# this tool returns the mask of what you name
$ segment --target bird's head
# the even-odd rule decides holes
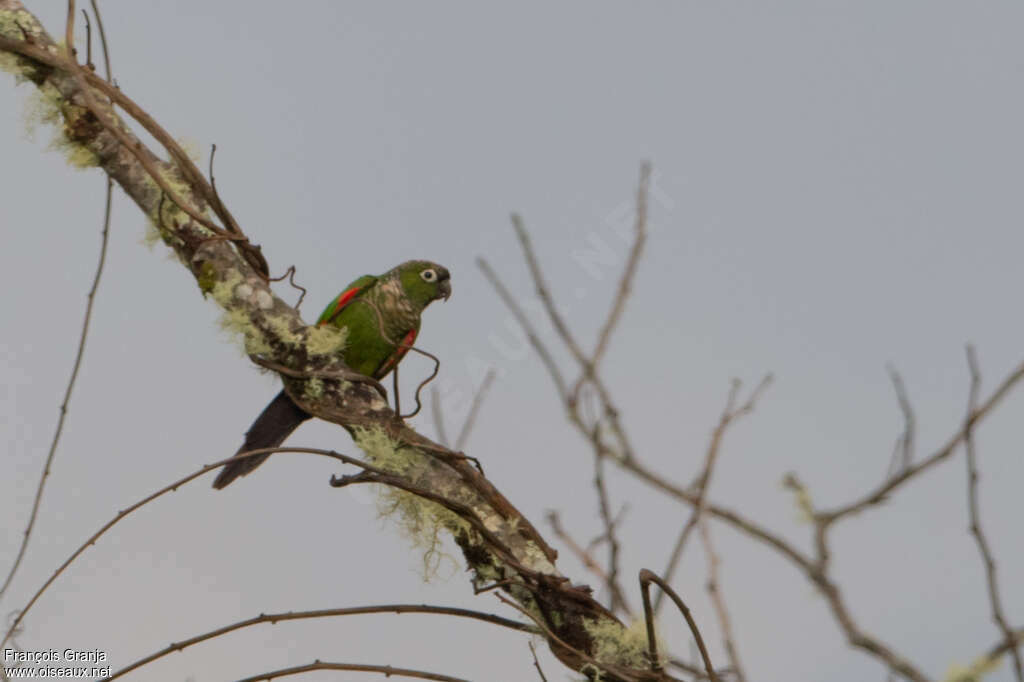
[[[420,308],[425,308],[431,302],[440,298],[446,300],[450,297],[452,291],[449,271],[445,267],[429,261],[420,260],[406,261],[395,268],[395,272],[406,294],[412,302]]]

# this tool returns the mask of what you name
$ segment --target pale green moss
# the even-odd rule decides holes
[[[8,52],[0,52],[0,70],[14,75],[17,83],[23,82],[25,79],[18,57]]]
[[[148,217],[166,243],[168,239],[166,233],[173,230],[178,226],[191,222],[191,230],[202,236],[214,236],[214,232],[196,221],[187,213],[179,207],[171,197],[166,195],[163,189],[154,179],[147,174],[141,180],[157,195],[165,194],[163,201],[157,201]],[[188,183],[183,181],[174,167],[157,164],[158,172],[165,185],[183,202],[188,202],[192,195],[192,191]],[[208,218],[208,211],[204,210],[198,214]]]
[[[302,345],[304,341],[303,335],[295,331],[291,325],[291,318],[284,315],[269,315],[266,319],[266,323],[275,336],[285,345],[293,347],[298,347]]]
[[[0,10],[0,35],[10,39],[20,40],[24,39],[23,31],[32,36],[37,37],[41,35],[41,28],[37,23],[34,17],[27,11],[23,9],[17,10]]]
[[[345,348],[347,337],[347,328],[338,328],[331,325],[315,326],[309,331],[307,341],[307,348],[312,355],[331,355],[339,353]]]
[[[422,455],[410,448],[402,447],[400,443],[389,436],[381,427],[357,427],[352,434],[357,445],[366,455],[368,460],[376,467],[392,473],[403,475],[416,463],[421,459]]]
[[[228,308],[234,299],[236,286],[240,284],[244,279],[242,275],[236,271],[231,270],[224,279],[216,283],[211,287],[210,292],[211,296],[216,303],[223,308]]]
[[[495,566],[489,563],[482,563],[473,566],[478,582],[478,587],[484,586],[482,584],[497,582],[505,577],[503,573]]]
[[[57,89],[51,83],[47,82],[35,89],[28,96],[22,113],[25,135],[29,140],[34,140],[37,131],[42,124],[55,125],[60,121],[60,105],[62,97]]]
[[[981,656],[971,663],[968,667],[964,667],[957,664],[952,664],[943,679],[943,682],[979,682],[987,675],[997,670],[1000,666],[1002,657],[995,657]]]
[[[550,573],[556,572],[555,567],[550,561],[544,552],[534,542],[530,541],[525,545],[525,565],[533,569],[541,572]]]
[[[219,321],[220,327],[241,342],[242,348],[247,355],[264,354],[272,353],[272,348],[257,328],[253,326],[247,314],[239,309],[231,309],[224,312]]]
[[[224,311],[219,321],[221,328],[241,341],[242,348],[248,354],[267,354],[271,352],[272,348],[260,330],[253,325],[249,316],[244,310],[232,306],[236,293],[236,289],[245,282],[243,276],[239,272],[231,271],[224,279],[210,284],[208,289],[209,295]]]
[[[317,400],[322,397],[324,390],[324,383],[320,378],[314,377],[306,381],[303,390],[303,395],[307,400],[312,402]]]
[[[808,490],[798,478],[793,473],[789,473],[784,478],[781,485],[786,489],[792,492],[798,512],[798,520],[805,523],[813,523],[815,519],[815,512],[812,498]]]
[[[446,530],[454,534],[471,532],[469,525],[459,516],[441,505],[424,499],[414,494],[386,485],[379,486],[378,510],[382,517],[394,519],[400,530],[415,547],[423,551],[422,577],[427,581],[438,573],[442,561],[447,560],[458,566],[454,559],[442,551],[442,531]],[[371,463],[376,467],[401,476],[411,471],[424,457],[414,449],[403,446],[390,437],[379,427],[355,429],[353,436],[357,444],[364,452]]]
[[[422,552],[421,578],[426,582],[437,576],[443,562],[449,562],[455,571],[458,567],[458,562],[448,553],[443,551],[442,530],[453,531],[466,525],[459,516],[438,504],[424,499],[414,494],[385,485],[378,486],[378,511],[381,517],[396,521],[400,532],[414,547]]]
[[[593,657],[598,663],[645,670],[649,669],[648,648],[646,625],[643,620],[635,620],[625,627],[610,619],[596,620],[584,618],[583,626],[593,640]],[[664,646],[659,646],[659,652],[665,651]],[[595,679],[601,679],[599,674]]]
[[[154,220],[151,218],[146,221],[144,228],[144,232],[141,241],[146,247],[152,250],[158,243],[162,242],[167,243],[170,238],[169,234],[159,228]]]
[[[22,116],[25,128],[25,136],[31,140],[35,139],[37,131],[42,125],[53,126],[55,130],[53,137],[48,145],[48,150],[60,152],[72,167],[79,169],[95,167],[99,165],[99,159],[91,149],[76,140],[69,133],[70,129],[79,125],[98,125],[93,119],[91,124],[83,122],[86,110],[65,100],[59,91],[48,81],[33,90],[27,99]]]
[[[98,156],[90,149],[86,146],[68,139],[66,135],[61,134],[57,134],[49,145],[49,149],[62,153],[67,161],[73,168],[82,169],[97,167],[100,162]]]

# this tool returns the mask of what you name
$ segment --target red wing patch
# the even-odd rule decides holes
[[[343,292],[336,298],[334,308],[330,315],[324,316],[322,320],[317,326],[330,322],[364,287],[354,287],[344,292]]]
[[[397,365],[413,345],[419,330],[411,329],[402,340],[395,352],[381,367],[378,373],[382,376],[388,373],[393,367]]]

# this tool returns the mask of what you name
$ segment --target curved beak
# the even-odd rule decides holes
[[[439,288],[441,293],[440,297],[446,301],[450,298],[452,291],[451,284],[449,279],[445,279],[439,282]]]

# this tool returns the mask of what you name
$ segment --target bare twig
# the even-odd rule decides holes
[[[564,543],[583,565],[603,582],[607,583],[608,579],[608,575],[598,561],[591,555],[589,551],[579,545],[566,531],[562,525],[559,515],[556,511],[552,510],[547,513],[547,519],[556,537]]]
[[[882,502],[886,496],[912,478],[948,457],[963,438],[962,429],[940,450],[915,465],[911,459],[913,435],[909,430],[899,449],[907,467],[883,482],[877,489],[858,501],[831,511],[812,511],[815,528],[815,556],[811,558],[782,537],[729,509],[705,501],[704,511],[768,545],[795,563],[826,597],[833,614],[851,645],[878,658],[905,678],[920,682],[928,679],[923,673],[878,639],[863,631],[854,621],[838,587],[827,573],[830,556],[827,540],[827,531],[835,521]],[[562,342],[580,365],[584,380],[576,386],[591,383],[604,412],[600,420],[609,427],[617,443],[614,447],[603,440],[601,432],[582,420],[574,402],[574,388],[567,401],[569,419],[592,445],[598,457],[611,456],[622,467],[662,491],[694,507],[700,503],[699,491],[682,488],[647,468],[636,459],[619,419],[619,412],[600,378],[588,362],[555,306],[521,222],[515,219],[516,229],[542,303]],[[492,273],[486,271],[500,296],[526,330],[531,343],[542,357],[562,395],[562,382],[549,350],[542,344],[516,303]],[[1024,365],[1020,365],[993,394],[972,413],[969,421],[973,424],[984,417],[1024,375]],[[905,402],[900,408],[907,414]]]
[[[913,459],[916,425],[916,420],[903,379],[896,369],[890,365],[888,370],[897,398],[899,406],[904,418],[905,429],[899,438],[897,451],[900,456],[898,466],[895,457],[889,473],[891,475],[900,469],[905,469],[911,465]]]
[[[477,265],[495,289],[499,296],[522,327],[530,343],[538,354],[548,371],[554,383],[560,399],[565,400],[568,395],[568,387],[553,357],[541,340],[536,330],[516,300],[500,280],[493,269],[485,259],[477,258]]]
[[[112,83],[112,73],[111,69],[108,43],[100,11],[96,0],[90,0],[96,20],[101,42],[105,66],[106,80]]]
[[[609,545],[608,570],[605,582],[610,594],[610,610],[614,613],[620,611],[629,613],[631,610],[625,599],[624,593],[619,582],[620,545],[615,529],[615,521],[612,515],[609,496],[604,476],[604,466],[605,458],[599,454],[595,454],[594,461],[594,483],[599,503],[599,511],[605,531],[602,537],[606,539]]]
[[[558,310],[540,266],[532,245],[529,235],[525,228],[521,217],[517,214],[512,214],[511,219],[515,233],[519,241],[533,280],[536,292],[547,312],[549,319],[566,346],[576,360],[583,366],[589,366],[590,362]]]
[[[618,290],[606,320],[599,334],[597,343],[591,359],[592,366],[596,368],[603,356],[612,333],[617,326],[634,281],[639,261],[646,239],[646,228],[648,205],[648,192],[651,169],[650,163],[646,162],[641,165],[640,176],[636,196],[636,207],[634,227],[635,237],[627,262],[620,280]]]
[[[69,59],[74,60],[76,53],[74,45],[74,32],[75,6],[75,0],[68,0],[67,7],[67,16],[65,30],[65,45],[67,53]]]
[[[696,489],[696,501],[691,514],[679,535],[671,553],[664,575],[667,581],[671,579],[678,566],[689,535],[705,511],[708,488],[723,437],[729,426],[739,419],[752,412],[760,395],[771,383],[773,375],[767,374],[750,395],[747,401],[737,409],[736,402],[742,383],[737,379],[733,379],[726,403],[718,424],[714,430],[706,454],[703,468],[692,487]],[[663,602],[664,592],[660,592],[655,598],[654,608],[656,615]]]
[[[51,473],[51,469],[60,440],[71,397],[83,359],[96,295],[105,264],[108,247],[112,201],[113,181],[107,177],[106,184],[105,205],[99,257],[92,284],[87,296],[87,302],[74,363],[59,410],[58,420],[34,499],[31,513],[15,560],[0,589],[0,598],[4,595],[23,559],[37,518],[47,479]]]
[[[421,393],[424,388],[438,375],[441,363],[439,358],[431,353],[410,345],[409,349],[432,360],[435,363],[431,374],[418,385],[414,395],[416,407],[411,413],[405,415],[401,415],[398,403],[397,364],[394,370],[395,374],[395,387],[396,413],[399,414],[401,419],[408,419],[414,417],[422,410]]]
[[[277,678],[308,673],[313,671],[322,670],[352,671],[378,673],[386,677],[397,676],[429,680],[440,682],[471,682],[467,680],[446,675],[411,669],[382,665],[337,663],[317,660],[309,664],[276,670],[241,679],[237,682],[254,682],[267,681]]]
[[[1011,647],[1024,644],[1024,628],[1018,628],[1013,633],[1012,639],[1008,641],[1004,638],[994,645],[986,652],[985,656],[987,660],[994,661],[1008,652]]]
[[[664,581],[650,570],[642,569],[639,575],[648,639],[648,644],[652,669],[657,670],[661,669],[654,626],[654,616],[652,610],[649,592],[651,583],[656,584],[669,595],[685,619],[700,651],[708,678],[713,682],[718,682],[718,677],[711,663],[705,644],[698,627],[686,605],[676,592]]]
[[[308,293],[306,288],[299,285],[294,282],[294,277],[296,273],[296,267],[291,264],[284,274],[276,278],[268,278],[270,282],[276,282],[281,281],[287,277],[289,285],[293,288],[301,292],[299,297],[294,307],[297,312],[299,310],[306,294]],[[211,168],[211,179],[212,177],[212,166]],[[212,160],[212,153],[211,155],[211,162]],[[213,147],[215,150],[215,145]]]
[[[988,398],[972,411],[965,423],[941,448],[923,460],[899,472],[861,498],[838,508],[822,513],[834,520],[858,513],[869,507],[880,504],[894,491],[919,474],[949,457],[964,439],[967,428],[972,427],[996,407],[1001,401],[1024,377],[1024,362],[1012,371]]]
[[[986,572],[986,581],[993,621],[1002,633],[1012,660],[1017,682],[1024,682],[1024,669],[1016,637],[1006,619],[1000,596],[994,556],[981,524],[978,484],[979,477],[972,428],[972,416],[976,411],[981,381],[981,377],[974,346],[968,345],[966,351],[971,380],[967,414],[964,430],[968,487],[968,500],[970,531],[976,541]]]
[[[287,621],[381,613],[422,613],[454,616],[474,619],[533,634],[537,634],[537,629],[524,623],[492,614],[459,608],[419,604],[392,604],[382,605],[264,614],[245,620],[236,622],[172,644],[165,648],[116,671],[101,682],[108,682],[170,654],[234,631],[264,623],[274,624]]]
[[[485,397],[496,376],[494,369],[489,368],[480,386],[474,396],[469,412],[455,441],[454,450],[458,451],[462,450],[471,432]]]
[[[377,470],[361,460],[332,451],[312,448],[264,448],[248,451],[206,466],[162,488],[120,511],[76,549],[52,574],[36,592],[18,614],[0,642],[0,648],[10,639],[33,606],[53,582],[90,546],[94,545],[100,537],[126,517],[156,499],[209,472],[241,459],[267,454],[284,453],[296,453],[313,454],[328,457],[366,469]]]
[[[436,433],[439,442],[445,447],[452,447],[447,435],[439,390],[436,387],[431,390],[431,409]]]
[[[546,677],[539,663],[536,653],[535,649],[532,642],[527,642],[532,655],[534,665],[542,682],[548,682]]]
[[[740,682],[745,682],[746,678],[743,668],[741,664],[730,617],[723,597],[720,581],[720,558],[715,549],[712,540],[709,524],[706,517],[702,517],[699,525],[702,542],[707,559],[708,569],[708,580],[706,586],[718,618],[726,651],[734,677]]]
[[[87,50],[86,67],[91,70],[95,70],[95,66],[92,61],[92,32],[91,25],[87,11],[83,9],[81,10],[86,26]]]

